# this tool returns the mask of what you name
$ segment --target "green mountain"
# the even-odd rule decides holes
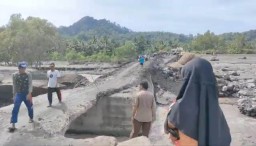
[[[108,38],[116,40],[118,42],[122,42],[126,40],[133,40],[139,37],[143,37],[145,40],[152,41],[171,41],[169,40],[185,43],[189,42],[193,37],[194,36],[187,36],[182,34],[178,34],[166,32],[135,32],[130,29],[121,26],[108,20],[104,19],[97,20],[92,17],[86,16],[81,19],[73,24],[73,25],[66,27],[61,26],[63,27],[58,28],[59,33],[63,36],[70,37],[75,37],[80,40],[87,41],[91,39],[97,38],[108,37]]]
[[[256,44],[256,30],[252,30],[240,33],[237,32],[225,33],[216,36],[213,32],[207,31],[206,33],[197,35],[196,36],[190,35],[179,34],[168,32],[136,32],[105,19],[96,20],[92,17],[86,16],[78,21],[72,25],[68,27],[62,27],[58,28],[59,33],[63,36],[76,40],[69,45],[69,48],[77,48],[75,49],[78,53],[82,50],[89,50],[86,47],[90,47],[92,53],[85,53],[90,54],[101,51],[107,48],[116,48],[124,45],[128,41],[133,43],[137,48],[147,51],[152,52],[162,50],[169,50],[176,47],[181,46],[189,50],[203,51],[210,50],[217,50],[221,52],[234,53],[247,53],[254,52],[251,50],[255,50]],[[87,46],[85,47],[81,47],[82,46]]]
[[[97,20],[92,17],[87,16],[85,17],[84,17],[72,25],[68,27],[65,27],[61,26],[58,30],[61,35],[68,36],[72,36],[70,37],[76,36],[81,39],[85,40],[89,39],[87,38],[93,36],[99,37],[100,36],[104,36],[120,34],[126,34],[132,31],[127,28],[123,27],[115,23],[113,23],[105,19],[103,19]]]

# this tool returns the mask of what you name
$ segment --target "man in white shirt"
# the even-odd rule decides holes
[[[49,106],[47,107],[51,107],[52,105],[52,93],[55,92],[57,93],[58,99],[61,104],[61,94],[60,90],[58,86],[58,78],[61,77],[60,72],[57,70],[55,70],[55,65],[56,64],[52,63],[50,65],[50,70],[47,71],[47,76],[49,80],[48,81],[48,96]]]

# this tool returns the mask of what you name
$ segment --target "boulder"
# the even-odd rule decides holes
[[[254,88],[255,87],[255,83],[247,83],[247,88]]]
[[[241,90],[237,93],[241,96],[253,96],[255,94],[251,91],[247,90],[243,89],[244,90]]]
[[[220,69],[225,72],[225,71],[229,71],[231,70],[227,68],[229,67],[225,67],[225,68]]]
[[[228,87],[227,86],[223,86],[222,88],[222,92],[226,92],[228,89]]]
[[[249,79],[245,81],[248,83],[255,83],[255,79]]]
[[[237,105],[238,103],[238,107],[241,113],[247,115],[247,116],[256,117],[256,106],[252,99],[248,97],[241,97],[243,98],[239,99]]]
[[[231,81],[230,75],[226,74],[225,76],[224,74],[224,78],[223,76],[224,80]]]
[[[240,74],[236,71],[230,71],[229,74],[235,76],[240,76]]]
[[[83,85],[87,85],[85,84],[89,83],[88,79],[82,76],[83,75],[71,74],[65,74],[59,79],[59,83],[63,84],[69,87],[75,87],[73,86],[78,87]]]

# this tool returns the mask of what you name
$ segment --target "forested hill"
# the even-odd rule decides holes
[[[88,44],[99,44],[99,42],[111,42],[112,44],[116,44],[115,47],[119,47],[123,45],[127,41],[133,42],[133,44],[137,44],[136,48],[145,48],[141,50],[149,52],[153,52],[161,50],[168,50],[180,46],[192,51],[198,51],[200,52],[211,51],[223,53],[256,53],[256,30],[252,30],[240,33],[236,32],[226,33],[217,35],[212,32],[208,30],[204,34],[190,35],[179,34],[168,32],[136,32],[105,19],[96,20],[92,17],[87,16],[72,25],[68,27],[60,27],[58,30],[61,35],[68,37],[72,39],[81,43]],[[80,48],[75,50],[81,50]]]
[[[58,29],[59,33],[65,36],[78,36],[82,38],[87,36],[88,35],[92,36],[92,35],[96,36],[100,36],[116,34],[125,34],[131,32],[128,28],[122,27],[119,25],[115,23],[113,23],[105,19],[103,19],[97,20],[92,17],[87,16],[85,17],[84,17],[72,25],[68,27],[63,27],[63,26]],[[86,39],[85,37],[84,39]]]
[[[222,37],[226,40],[228,41],[232,40],[238,35],[243,35],[245,38],[245,40],[250,41],[256,41],[256,30],[248,30],[250,31],[246,31],[241,33],[235,32],[226,33],[219,35]]]
[[[108,21],[110,20],[103,19],[97,20],[92,17],[86,16],[76,22],[72,25],[68,27],[63,27],[58,28],[58,32],[63,36],[70,37],[74,37],[80,40],[87,41],[91,39],[105,37],[107,36],[109,38],[114,39],[117,41],[133,40],[138,37],[142,37],[146,40],[151,41],[173,41],[175,40],[179,42],[185,43],[189,42],[192,38],[190,35],[190,37],[182,34],[178,34],[166,32],[135,32],[125,27],[123,27],[118,24]]]

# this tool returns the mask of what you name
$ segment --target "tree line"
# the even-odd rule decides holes
[[[256,31],[249,31],[245,33],[230,33],[219,35],[217,35],[212,32],[208,31],[203,34],[194,35],[187,35],[164,32],[133,32],[128,29],[105,20],[96,20],[90,17],[84,18],[68,28],[58,28],[46,20],[34,17],[29,17],[25,19],[19,14],[15,14],[11,16],[7,25],[0,27],[0,62],[5,62],[6,64],[15,63],[22,60],[28,61],[31,64],[39,65],[41,61],[54,60],[79,61],[109,61],[113,62],[134,60],[138,55],[145,54],[151,54],[156,52],[167,51],[167,52],[178,47],[182,47],[186,50],[201,53],[255,53],[256,45]],[[97,28],[93,25],[97,23]]]

